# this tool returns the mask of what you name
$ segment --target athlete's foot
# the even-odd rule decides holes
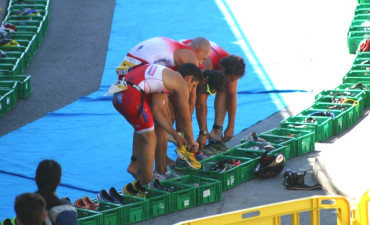
[[[136,165],[135,165],[131,162],[128,168],[127,167],[127,172],[130,173],[136,180],[137,174],[137,170]]]
[[[222,142],[223,138],[222,132],[221,130],[213,129],[212,130],[210,134],[210,137],[214,140]]]

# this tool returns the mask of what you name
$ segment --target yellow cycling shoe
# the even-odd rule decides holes
[[[176,151],[177,154],[181,159],[186,161],[189,166],[195,169],[200,169],[201,167],[201,163],[195,158],[195,154],[187,151],[186,146],[184,145],[182,146],[177,148]]]

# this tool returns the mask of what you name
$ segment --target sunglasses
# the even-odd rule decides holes
[[[206,86],[207,88],[206,92],[211,95],[213,96],[214,95],[218,92],[215,91],[214,93],[211,92],[208,82]]]

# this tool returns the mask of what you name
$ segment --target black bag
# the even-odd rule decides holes
[[[304,176],[306,175],[306,171],[299,173],[298,172],[287,169],[284,174],[284,180],[283,184],[287,189],[294,190],[313,190],[322,189],[322,185],[318,184],[311,186],[305,184],[304,181]]]

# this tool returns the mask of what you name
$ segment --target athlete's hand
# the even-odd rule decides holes
[[[234,132],[234,129],[232,128],[227,127],[227,128],[224,133],[224,136],[223,141],[226,142],[230,140],[233,136]]]
[[[189,143],[188,141],[187,149],[188,151],[194,153],[198,152],[199,146],[198,142],[197,142],[193,140],[193,141]]]
[[[181,146],[186,144],[186,139],[185,139],[176,132],[177,133],[173,136],[175,140],[178,147],[182,147]]]
[[[205,146],[207,142],[208,134],[207,136],[205,135],[199,135],[197,141],[199,144],[199,149],[203,149]]]
[[[212,138],[214,140],[218,141],[222,141],[223,139],[222,131],[217,129],[212,129],[211,133],[210,134],[210,138]]]

